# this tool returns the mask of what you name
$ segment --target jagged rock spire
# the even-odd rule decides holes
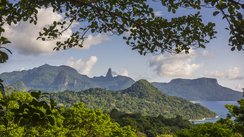
[[[109,68],[107,74],[106,73],[106,78],[112,78],[113,77],[111,68]]]

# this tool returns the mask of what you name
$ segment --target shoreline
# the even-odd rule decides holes
[[[188,121],[193,122],[203,122],[208,120],[212,120],[219,119],[221,117],[218,115],[214,116],[216,117],[209,118],[195,119],[191,119]]]

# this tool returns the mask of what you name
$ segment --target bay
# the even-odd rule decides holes
[[[217,115],[216,117],[207,119],[207,118],[199,120],[193,120],[193,123],[197,124],[209,122],[215,122],[221,118],[225,118],[227,116],[228,112],[228,111],[225,107],[226,104],[231,104],[238,105],[237,101],[190,101],[194,103],[198,103],[207,108],[215,112]]]

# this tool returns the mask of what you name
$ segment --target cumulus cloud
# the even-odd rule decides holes
[[[128,78],[129,74],[128,70],[123,68],[123,69],[118,70],[120,71],[114,72],[112,73],[115,75],[127,76]]]
[[[37,13],[38,20],[37,25],[31,24],[27,22],[20,22],[19,24],[11,26],[5,26],[6,32],[4,35],[9,38],[9,40],[14,44],[13,48],[17,50],[20,54],[29,55],[38,55],[42,53],[45,53],[52,52],[54,47],[56,46],[56,41],[63,41],[67,39],[72,33],[72,28],[76,27],[77,23],[73,25],[67,30],[56,40],[48,41],[37,40],[35,39],[39,36],[39,32],[43,29],[42,28],[52,24],[54,20],[55,21],[59,21],[63,20],[62,14],[54,13],[52,8],[47,8],[45,9],[38,9],[38,15]],[[84,48],[80,48],[83,49],[89,49],[92,45],[97,45],[108,39],[106,35],[105,35],[100,34],[95,36],[91,35],[88,36],[84,43]]]
[[[194,51],[190,51],[190,53],[189,54],[185,54],[169,55],[162,55],[155,57],[150,60],[150,65],[159,76],[170,77],[189,77],[193,76],[194,72],[201,66],[198,64],[193,63],[194,60],[196,56],[196,54]]]
[[[52,8],[48,8],[46,9],[38,9],[38,13],[37,18],[38,16],[38,21],[37,25],[31,24],[27,22],[20,22],[19,24],[12,26],[7,27],[5,36],[6,35],[14,45],[14,47],[20,54],[29,55],[37,55],[41,53],[51,52],[54,47],[56,42],[54,41],[46,41],[36,40],[36,38],[40,35],[38,34],[42,29],[42,28],[46,26],[51,24],[54,21],[58,21],[62,20],[62,16],[56,13],[52,13]],[[63,36],[60,37],[61,40],[67,38],[72,33],[71,29],[70,29],[65,32]]]
[[[240,68],[236,67],[232,67],[226,70],[219,71],[207,72],[205,74],[206,76],[218,78],[232,80],[240,80],[244,79],[244,77],[242,73],[241,74],[242,70],[241,72]]]
[[[98,45],[104,42],[105,41],[109,40],[108,36],[103,34],[99,34],[94,36],[92,35],[88,35],[87,39],[84,41],[84,46],[80,49],[88,49],[92,46]]]
[[[90,74],[93,67],[97,62],[98,60],[99,59],[95,56],[91,56],[90,58],[86,59],[76,59],[73,57],[71,57],[68,59],[66,64],[71,67],[75,68],[78,72],[84,75],[88,75]]]

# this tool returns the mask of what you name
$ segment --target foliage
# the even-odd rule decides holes
[[[108,114],[104,113],[100,110],[93,110],[86,108],[83,103],[76,103],[66,108],[56,105],[47,95],[40,92],[13,92],[5,97],[0,97],[0,136],[7,137],[23,136],[28,137],[34,136],[41,137],[53,137],[58,136],[62,137],[69,136],[73,137],[82,136],[87,136],[108,137],[112,136],[125,137],[145,136],[152,137],[170,137],[174,136],[185,137],[243,137],[243,100],[240,100],[238,106],[232,105],[225,106],[229,109],[229,115],[226,119],[222,119],[215,123],[208,123],[196,125],[192,125],[189,121],[182,119],[182,117],[178,116],[174,118],[167,118],[161,115],[156,117],[144,116],[140,114],[127,114],[114,109]],[[233,122],[233,117],[235,118]]]
[[[87,107],[93,109],[102,109],[103,111],[110,112],[113,108],[117,109],[122,112],[131,113],[139,113],[143,115],[155,116],[162,115],[166,117],[175,117],[176,115],[180,115],[184,118],[189,119],[200,119],[208,117],[214,117],[216,114],[198,104],[194,104],[186,100],[181,98],[168,96],[162,93],[148,82],[144,80],[140,80],[132,85],[132,86],[124,90],[120,91],[112,91],[104,89],[94,88],[96,89],[90,89],[78,92],[67,91],[56,93],[51,94],[52,98],[58,102],[64,104],[65,106],[69,106],[77,102],[84,102]]]
[[[122,113],[115,109],[113,109],[110,113],[110,117],[115,121],[119,123],[122,126],[126,126],[128,125],[137,130],[137,132],[141,132],[146,134],[147,136],[148,137],[157,137],[155,136],[160,135],[162,136],[167,134],[169,135],[174,133],[179,130],[189,128],[192,126],[193,126],[192,123],[187,120],[182,119],[182,117],[178,116],[175,118],[165,118],[165,117],[161,115],[157,117],[143,116],[140,114],[130,114]]]
[[[3,81],[4,80],[0,79],[0,91],[2,96],[5,96],[4,85],[3,86]]]
[[[229,43],[232,48],[230,50],[243,50],[243,42],[244,24],[242,12],[244,5],[242,1],[228,0],[173,0],[161,0],[162,7],[167,8],[169,13],[174,13],[181,8],[191,8],[194,12],[191,14],[167,19],[163,17],[155,17],[153,9],[147,4],[146,0],[137,0],[133,1],[127,0],[118,0],[114,1],[108,0],[88,0],[84,1],[78,0],[54,0],[56,1],[42,0],[29,1],[23,0],[13,1],[5,0],[1,0],[0,5],[0,62],[6,62],[8,56],[5,50],[9,51],[4,45],[10,42],[3,34],[5,30],[3,26],[17,24],[22,21],[37,24],[38,19],[37,17],[38,9],[52,7],[54,12],[60,13],[64,16],[64,20],[58,21],[54,21],[52,25],[43,28],[39,35],[38,39],[44,40],[51,40],[56,39],[61,35],[74,23],[80,24],[78,29],[65,41],[58,41],[56,44],[55,50],[66,49],[78,46],[78,47],[82,47],[88,33],[105,33],[122,35],[126,32],[130,32],[129,35],[124,35],[125,42],[134,49],[138,50],[140,54],[169,52],[174,53],[184,52],[188,53],[190,48],[196,47],[200,47],[204,48],[206,43],[211,39],[215,38],[216,31],[214,29],[215,24],[211,22],[205,24],[202,19],[201,10],[199,9],[206,7],[211,7],[217,10],[213,12],[213,16],[217,16],[221,12],[223,19],[227,20],[229,26],[227,28],[230,33]]]
[[[79,103],[75,104],[69,108],[65,108],[56,106],[52,100],[47,101],[48,97],[43,96],[40,92],[31,92],[31,94],[27,92],[14,92],[5,98],[1,98],[0,119],[0,136],[5,137],[14,137],[19,136],[30,137],[34,136],[41,137],[55,137],[57,136],[62,137],[69,136],[73,137],[82,136],[87,136],[108,137],[112,136],[125,137],[129,136],[133,137],[136,136],[135,132],[129,126],[122,127],[117,123],[111,121],[109,115],[105,114],[100,111],[96,111],[85,108],[83,103]]]
[[[229,45],[233,48],[231,48],[232,51],[237,49],[238,51],[243,50],[243,46],[244,42],[243,40],[244,36],[244,26],[243,13],[244,5],[243,1],[229,0],[179,0],[161,0],[161,1],[163,5],[168,7],[168,11],[171,12],[175,13],[178,9],[183,8],[191,8],[195,9],[208,8],[213,8],[216,10],[213,12],[213,16],[216,16],[220,14],[222,15],[222,19],[226,20],[228,24],[228,27],[224,29],[230,30],[229,31],[229,35],[230,35],[229,41]]]
[[[226,105],[227,110],[228,108],[229,114],[225,121],[223,122],[226,123],[226,121],[230,121],[230,119],[234,118],[234,120],[233,124],[227,124],[232,126],[231,127],[235,130],[235,131],[239,133],[243,136],[244,136],[244,99],[242,99],[238,101],[239,105],[238,106],[236,105]]]
[[[225,125],[217,123],[206,123],[204,124],[200,124],[195,126],[190,129],[183,130],[176,133],[175,136],[182,137],[241,137],[241,135],[237,133],[235,133],[232,129]]]
[[[100,111],[96,111],[85,108],[83,104],[76,104],[67,111],[62,115],[66,118],[64,121],[64,126],[69,128],[69,132],[68,132],[67,136],[106,136],[104,137],[111,136],[135,136],[135,134],[133,133],[131,128],[129,127],[120,128],[119,124],[110,122],[110,117],[106,114],[105,114]]]
[[[226,105],[226,107],[229,111],[229,112],[226,118],[218,120],[216,123],[208,123],[196,125],[189,129],[185,129],[176,133],[175,136],[184,137],[228,137],[243,137],[244,135],[244,121],[243,117],[244,111],[244,99],[242,99],[238,101],[239,105]]]

